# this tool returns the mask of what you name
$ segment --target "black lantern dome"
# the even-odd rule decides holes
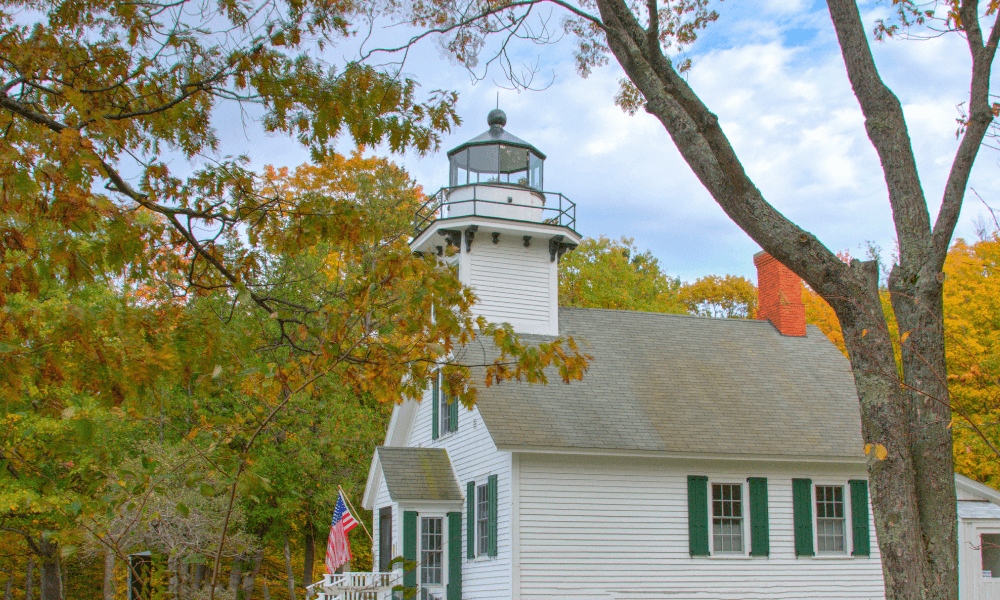
[[[546,157],[532,145],[503,130],[507,121],[505,113],[498,108],[489,113],[488,118],[489,130],[448,152],[450,167],[449,186],[453,187],[474,184],[484,184],[495,183],[521,186],[541,191],[543,187],[543,163]]]

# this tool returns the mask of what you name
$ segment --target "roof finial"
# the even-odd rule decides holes
[[[498,108],[491,111],[488,115],[488,124],[492,130],[495,128],[502,129],[506,125],[507,119],[504,112]]]

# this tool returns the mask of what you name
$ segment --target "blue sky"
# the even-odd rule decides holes
[[[447,150],[487,129],[486,115],[498,102],[508,115],[507,130],[546,152],[546,189],[563,193],[578,204],[578,231],[587,236],[632,237],[641,249],[650,249],[668,272],[689,281],[708,274],[733,274],[756,278],[751,256],[760,248],[726,217],[693,175],[660,123],[644,112],[629,117],[613,104],[622,72],[614,62],[583,80],[574,70],[571,39],[553,45],[520,45],[516,57],[539,65],[538,80],[552,82],[544,91],[510,92],[499,70],[474,85],[465,69],[451,62],[433,41],[424,41],[412,52],[404,70],[427,90],[457,89],[462,125],[443,137],[442,151],[423,158],[411,153],[394,156],[429,193],[447,184]],[[760,0],[756,2],[726,2],[718,7],[722,16],[688,52],[694,63],[688,82],[716,114],[754,182],[772,204],[833,249],[861,256],[869,240],[891,254],[896,240],[878,159],[866,136],[861,113],[849,85],[825,4],[796,0]],[[923,41],[890,41],[872,46],[881,75],[902,100],[933,219],[957,142],[955,137],[957,106],[966,100],[970,63],[963,39],[947,37]],[[255,168],[267,164],[295,166],[309,157],[294,141],[264,134],[234,113],[219,113],[218,122],[223,139],[222,154],[248,153]],[[1000,206],[997,152],[983,149],[970,184],[991,205]],[[958,237],[975,238],[974,219],[987,211],[970,191],[957,232]],[[865,21],[870,24],[888,8],[872,2],[863,5]],[[397,28],[375,33],[380,42],[389,43],[407,32]],[[351,56],[352,48],[342,47],[340,56]]]

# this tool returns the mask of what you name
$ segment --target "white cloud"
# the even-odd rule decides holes
[[[806,7],[806,0],[765,0],[762,4],[763,12],[770,14],[778,14],[789,15],[802,12]]]

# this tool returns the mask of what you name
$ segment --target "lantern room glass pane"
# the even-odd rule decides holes
[[[450,167],[449,186],[456,186],[479,183],[497,183],[514,184],[542,190],[543,174],[543,159],[530,150],[522,147],[502,144],[488,144],[490,145],[473,146],[456,153],[450,157]]]
[[[526,149],[520,147],[501,145],[499,147],[499,157],[498,172],[502,174],[513,174],[527,171],[529,164],[529,156],[530,152]]]
[[[543,161],[540,157],[533,153],[530,153],[529,172],[529,181],[528,185],[533,188],[540,190],[544,190],[543,183]]]
[[[496,177],[498,173],[499,159],[499,146],[495,145],[488,145],[486,146],[473,146],[467,150],[469,158],[468,164],[470,172],[478,174],[478,178],[479,182],[483,182],[488,181],[490,176]]]

